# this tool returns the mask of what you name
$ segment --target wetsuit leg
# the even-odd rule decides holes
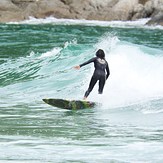
[[[97,81],[97,78],[93,76],[92,76],[89,86],[88,90],[85,92],[85,97],[89,97],[88,96],[93,89]]]
[[[102,76],[99,80],[99,91],[98,89],[99,94],[102,94],[103,93],[103,89],[105,84],[106,79],[105,76],[103,78]]]

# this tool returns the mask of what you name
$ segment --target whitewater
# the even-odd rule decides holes
[[[152,162],[163,162],[163,124],[162,120],[163,114],[163,28],[159,26],[145,26],[146,20],[142,20],[134,22],[109,22],[78,20],[71,20],[50,18],[44,19],[37,19],[31,18],[30,20],[21,22],[14,22],[6,24],[0,24],[0,93],[0,161],[3,162],[66,162]],[[82,99],[85,92],[88,87],[90,79],[94,70],[93,63],[83,67],[78,71],[72,68],[82,63],[93,57],[98,49],[104,49],[110,70],[110,75],[107,81],[102,95],[98,95],[98,86],[97,84],[87,100],[103,104],[92,109],[77,111],[69,111],[49,106],[42,101],[43,98]]]

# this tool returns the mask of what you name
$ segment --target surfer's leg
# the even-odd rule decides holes
[[[86,99],[90,93],[93,89],[97,81],[97,80],[98,79],[93,76],[91,79],[88,90],[86,91],[84,96],[84,100],[86,100]]]
[[[98,89],[99,94],[102,94],[103,93],[103,89],[105,84],[106,79],[107,78],[104,77],[100,78],[99,83],[99,91]]]

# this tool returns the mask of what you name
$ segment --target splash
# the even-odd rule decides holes
[[[111,74],[106,83],[103,95],[97,97],[97,85],[90,98],[90,99],[95,101],[102,102],[106,108],[111,107],[115,107],[131,105],[137,103],[139,103],[143,101],[147,101],[152,99],[163,98],[163,84],[162,86],[163,78],[163,57],[161,56],[162,52],[161,50],[153,49],[143,46],[121,41],[115,35],[102,37],[102,39],[93,47],[99,47],[103,48],[106,52],[106,58],[109,64]],[[92,70],[93,72],[93,67]]]
[[[77,43],[77,39],[75,38],[71,41],[66,41],[64,45],[64,48],[67,48],[69,46],[78,44]]]
[[[106,54],[107,54],[115,48],[116,46],[120,41],[116,35],[116,33],[105,33],[98,41],[94,46],[94,47],[96,50],[101,49],[105,50]]]
[[[49,57],[57,55],[62,49],[63,48],[56,47],[54,48],[53,49],[42,54],[40,57],[41,58]]]

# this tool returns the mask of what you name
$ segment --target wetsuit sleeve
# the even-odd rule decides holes
[[[93,58],[87,61],[82,64],[78,65],[81,67],[86,65],[90,63],[95,61],[96,57],[94,58]]]
[[[109,77],[110,73],[109,67],[107,62],[106,70],[107,73],[106,78],[107,79]]]

